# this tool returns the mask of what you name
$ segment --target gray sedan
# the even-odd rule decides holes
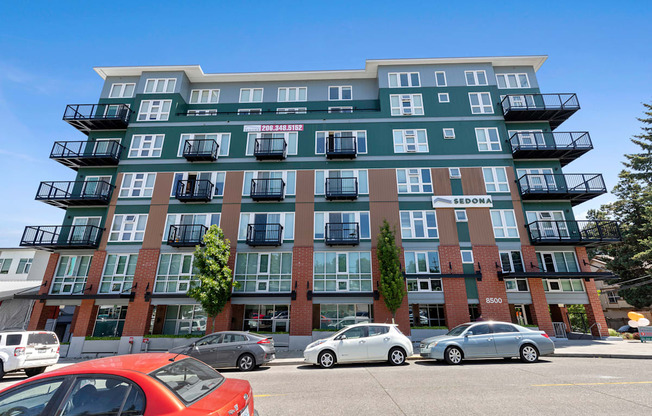
[[[469,323],[457,326],[445,335],[424,339],[420,344],[420,353],[422,357],[438,360],[444,360],[449,364],[460,364],[463,359],[492,358],[502,357],[506,358],[519,357],[524,362],[529,363],[536,362],[540,356],[554,354],[554,343],[544,331],[534,331],[524,327],[510,323],[489,321],[487,322]]]
[[[274,359],[275,355],[274,340],[270,337],[249,332],[226,331],[208,335],[190,344],[173,348],[168,352],[189,355],[215,368],[237,367],[242,371],[249,371]]]

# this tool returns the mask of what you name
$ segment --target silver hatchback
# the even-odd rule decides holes
[[[507,358],[518,357],[524,362],[529,363],[536,362],[540,356],[554,354],[554,343],[545,332],[532,330],[512,323],[488,321],[460,325],[451,330],[448,334],[424,339],[420,344],[420,355],[425,358],[444,360],[449,364],[460,364],[463,359],[498,358]]]

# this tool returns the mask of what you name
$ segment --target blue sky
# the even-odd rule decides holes
[[[364,59],[549,54],[549,58],[537,75],[544,92],[577,92],[582,108],[559,129],[565,131],[590,131],[596,149],[566,167],[565,172],[604,173],[609,190],[616,184],[623,153],[635,151],[628,138],[639,132],[642,102],[652,102],[652,9],[647,1],[631,2],[598,1],[490,2],[381,1],[277,2],[264,1],[218,2],[175,2],[162,0],[119,3],[68,1],[1,2],[0,9],[0,247],[18,246],[24,225],[60,224],[64,211],[33,200],[41,180],[73,180],[74,172],[48,158],[54,140],[81,140],[86,137],[61,120],[66,104],[96,102],[103,80],[92,70],[93,66],[200,64],[206,72],[237,72],[364,68]],[[608,194],[576,207],[578,215],[612,199]]]

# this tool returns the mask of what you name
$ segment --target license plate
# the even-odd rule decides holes
[[[240,416],[250,416],[250,412],[249,411],[248,406],[246,406],[239,415]]]

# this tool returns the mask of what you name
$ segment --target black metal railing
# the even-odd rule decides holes
[[[273,200],[280,200],[284,199],[285,183],[281,178],[266,178],[262,179],[252,179],[251,185],[250,196],[254,201]]]
[[[63,117],[64,120],[81,131],[87,134],[92,130],[117,129],[125,129],[128,125],[131,116],[133,112],[127,104],[75,104],[73,105],[67,105]]]
[[[74,169],[83,166],[114,166],[118,164],[124,147],[117,140],[101,140],[99,141],[59,141],[55,142],[51,151],[50,158]]]
[[[283,138],[274,138],[263,137],[255,139],[254,151],[254,155],[258,160],[273,159],[285,159],[287,155],[287,141]]]
[[[358,196],[358,180],[354,177],[340,177],[336,178],[326,178],[325,183],[325,196],[327,200],[346,199],[356,199]]]
[[[562,167],[593,149],[592,141],[588,132],[515,132],[509,139],[514,159],[541,158],[552,158],[559,159]]]
[[[520,177],[517,182],[519,187],[520,194],[524,197],[533,197],[537,198],[544,197],[560,197],[564,199],[576,197],[583,198],[589,197],[589,199],[593,197],[607,192],[606,186],[601,174],[545,174],[526,174]]]
[[[611,243],[621,241],[621,234],[617,222],[602,220],[598,221],[590,220],[574,221],[570,220],[558,221],[550,221],[540,220],[526,224],[532,244],[548,244],[571,243],[585,245],[594,245]]]
[[[264,224],[248,224],[247,230],[246,243],[251,246],[280,246],[282,243],[282,237],[283,225],[276,223],[268,223]]]
[[[221,111],[213,110],[191,109],[186,112],[180,112],[175,114],[178,116],[197,116],[199,115],[203,116],[210,115],[215,116],[230,115],[228,116],[234,115],[247,116],[251,114],[247,113],[243,113],[238,111]],[[268,108],[256,113],[256,115],[261,114],[290,114],[295,115],[321,113],[340,113],[340,111],[336,111],[328,108],[299,110],[301,112],[280,112],[275,108]],[[379,112],[381,111],[379,107],[362,108],[353,106],[352,108],[347,108],[345,112],[347,113],[362,112]],[[197,111],[212,111],[212,114],[196,114]]]
[[[37,200],[44,201],[53,205],[63,207],[74,205],[104,205],[109,203],[114,187],[109,182],[102,180],[89,180],[85,181],[67,181],[41,182],[35,198]]]
[[[347,223],[326,223],[325,228],[325,244],[330,245],[358,245],[360,242],[359,223],[355,222],[349,222]]]
[[[183,157],[190,161],[215,161],[218,157],[218,150],[219,146],[216,140],[212,139],[194,139],[185,141],[183,149]]]
[[[203,245],[203,237],[208,229],[209,228],[202,224],[177,224],[173,225],[170,225],[168,235],[167,244],[174,247],[193,247],[197,245]]]
[[[556,128],[564,121],[577,111],[580,107],[576,94],[572,93],[564,94],[520,94],[506,95],[501,102],[504,117],[506,121],[548,121],[552,129]]]
[[[99,245],[103,229],[99,227],[91,225],[71,225],[67,226],[30,226],[26,227],[22,236],[20,246],[28,246],[48,248],[97,248]]]
[[[333,136],[329,136],[326,140],[326,156],[331,159],[338,158],[355,158],[357,154],[357,137],[353,136],[341,136],[337,137]]]
[[[178,180],[175,191],[175,198],[183,202],[195,202],[199,201],[208,202],[212,199],[212,195],[214,186],[213,183],[208,180],[202,179],[192,179],[188,180]]]

